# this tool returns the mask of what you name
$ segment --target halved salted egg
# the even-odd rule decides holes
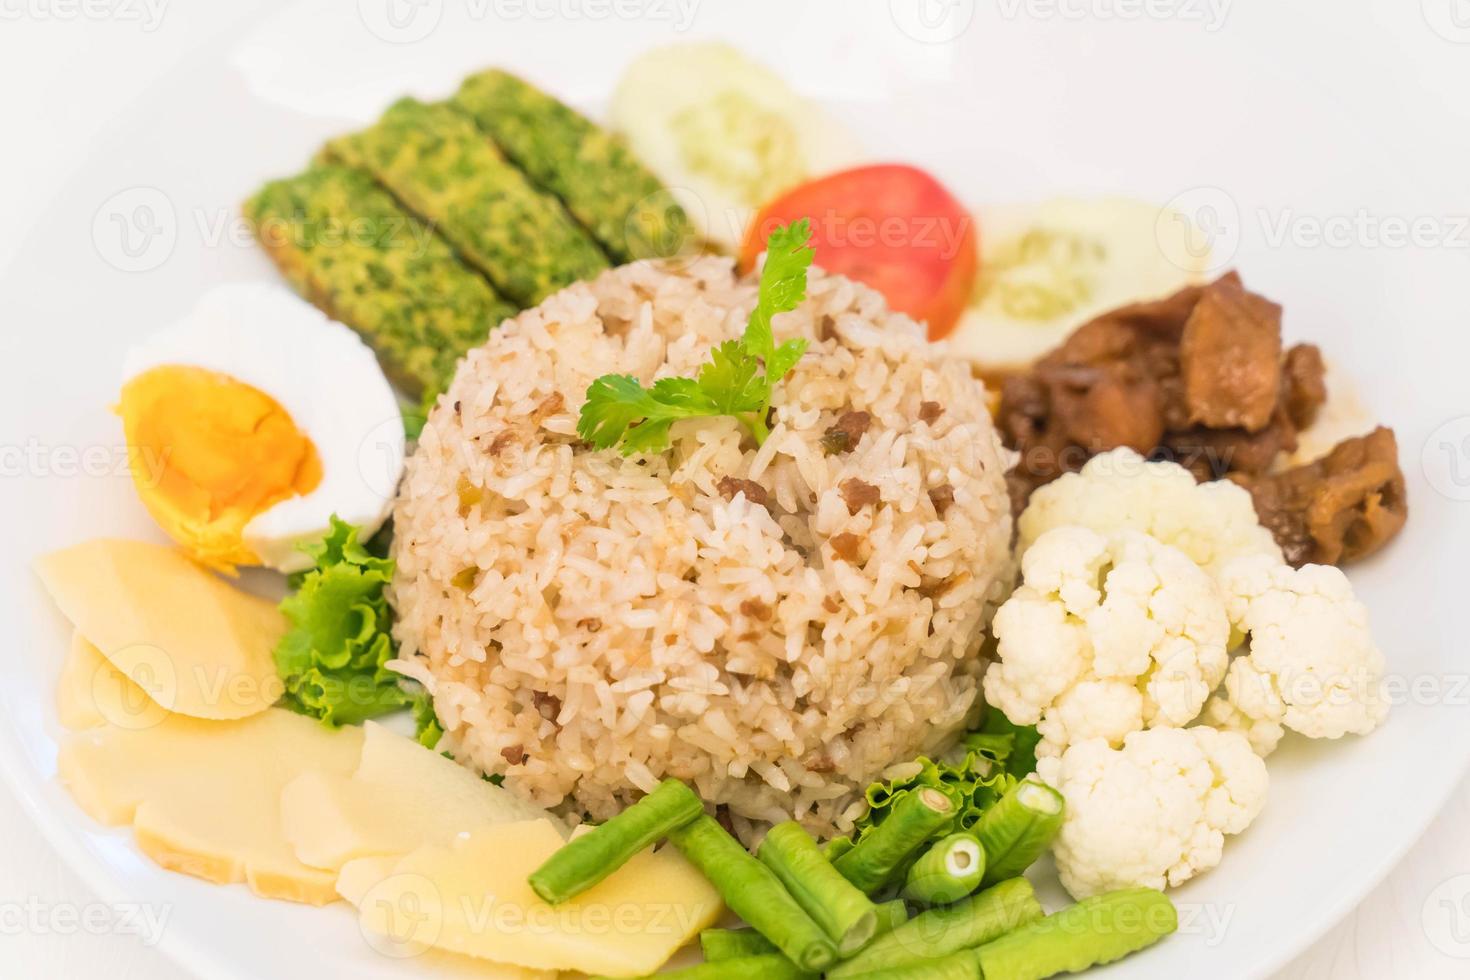
[[[266,565],[289,573],[311,564],[301,547],[318,541],[329,531],[331,515],[361,527],[364,539],[379,528],[388,515],[406,454],[399,405],[371,350],[355,334],[282,287],[262,282],[220,286],[207,293],[189,315],[131,349],[124,362],[124,384],[117,410],[123,421],[135,486],[145,506],[167,534],[201,562],[227,572],[240,565]]]

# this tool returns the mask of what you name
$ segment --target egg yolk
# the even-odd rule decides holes
[[[236,565],[259,564],[259,559],[243,541],[243,530],[252,518],[285,499],[311,492],[320,482],[323,470],[315,447],[279,403],[261,391],[224,374],[193,366],[163,366],[143,372],[125,384],[117,410],[122,417],[134,481],[142,501],[162,528],[200,562],[231,573]]]

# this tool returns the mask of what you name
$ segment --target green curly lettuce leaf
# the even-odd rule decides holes
[[[981,731],[966,734],[960,744],[968,751],[974,752],[993,763],[1005,766],[1015,749],[1016,737],[1013,732],[987,732]]]
[[[998,709],[989,707],[979,730],[966,736],[963,743],[969,748],[978,749],[979,745],[975,740],[986,739],[1009,739],[1011,744],[1007,756],[994,760],[1005,766],[1006,772],[1020,779],[1036,770],[1036,750],[1041,738],[1035,726],[1023,726],[1014,724]]]
[[[884,821],[899,801],[908,795],[926,788],[934,788],[948,793],[957,804],[955,821],[935,836],[972,828],[985,811],[1019,781],[1004,769],[1002,761],[991,757],[990,752],[970,750],[959,761],[949,762],[920,757],[895,778],[871,784],[866,793],[868,811],[856,822],[855,835],[858,840]]]
[[[412,699],[399,683],[400,677],[385,666],[396,654],[390,631],[393,617],[384,592],[393,574],[393,561],[374,553],[358,540],[359,529],[333,516],[330,531],[322,542],[304,548],[313,560],[313,568],[292,577],[293,592],[279,606],[292,626],[274,651],[277,671],[285,686],[285,706],[318,719],[330,727],[357,723],[409,705]]]
[[[412,696],[411,705],[415,726],[415,739],[425,747],[434,750],[443,736],[444,732],[433,706],[432,698],[427,690],[421,690]]]
[[[853,839],[857,840],[883,822],[898,802],[909,794],[929,786],[944,791],[958,802],[956,818],[940,835],[973,827],[982,814],[1036,767],[1036,747],[1040,739],[1035,727],[1015,725],[998,710],[992,708],[987,711],[980,728],[964,735],[955,750],[942,760],[920,757],[911,763],[891,771],[891,778],[872,783],[866,791],[867,813],[856,822]]]

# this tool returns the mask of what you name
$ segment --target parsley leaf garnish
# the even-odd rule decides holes
[[[766,422],[774,387],[798,362],[809,342],[801,337],[776,345],[771,325],[774,315],[795,309],[805,297],[808,270],[812,262],[809,220],[803,219],[775,230],[768,239],[766,260],[761,272],[758,300],[740,341],[727,341],[715,347],[695,378],[675,377],[659,379],[648,389],[630,375],[603,375],[588,387],[578,423],[579,436],[601,450],[621,444],[623,454],[662,452],[669,447],[669,428],[680,419],[731,415],[745,423],[760,444],[769,434]]]

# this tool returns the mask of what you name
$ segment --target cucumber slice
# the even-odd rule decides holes
[[[622,133],[635,153],[671,190],[705,240],[732,251],[737,249],[757,209],[778,194],[810,178],[840,169],[860,160],[859,146],[848,132],[799,95],[774,73],[722,43],[687,43],[656,49],[638,58],[627,69],[614,94],[610,114],[612,127]]]
[[[1023,370],[1066,338],[1077,327],[1101,313],[1132,302],[1161,298],[1203,279],[1212,262],[1202,238],[1183,214],[1122,197],[1085,200],[1061,198],[1030,205],[1001,205],[976,209],[981,245],[980,269],[970,307],[950,337],[952,352],[971,360],[981,371],[998,373]]]

